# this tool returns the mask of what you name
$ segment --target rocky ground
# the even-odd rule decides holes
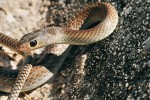
[[[119,22],[117,27],[115,31],[107,38],[97,43],[85,46],[75,46],[71,49],[70,53],[65,62],[58,72],[53,82],[47,82],[46,84],[35,90],[21,94],[19,99],[31,99],[35,100],[64,99],[82,99],[91,99],[95,100],[99,99],[102,100],[106,99],[115,100],[148,100],[150,97],[150,32],[150,0],[101,0],[106,1],[114,5],[118,11],[119,17]],[[69,19],[76,10],[84,4],[88,2],[94,2],[94,0],[30,0],[0,0],[0,32],[10,36],[17,39],[20,39],[22,35],[44,26],[49,25],[55,25],[60,26]],[[0,100],[5,100],[8,94],[1,92],[0,95]],[[4,49],[5,47],[1,48]]]

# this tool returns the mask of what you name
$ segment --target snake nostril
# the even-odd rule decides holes
[[[18,43],[17,48],[17,49],[22,51],[25,47],[24,45],[19,45]]]
[[[21,46],[21,48],[25,48],[25,46]]]

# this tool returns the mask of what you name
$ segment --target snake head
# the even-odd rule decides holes
[[[44,30],[40,29],[41,30],[37,30],[27,34],[23,36],[17,44],[17,49],[21,51],[28,51],[35,50],[35,49],[43,47],[47,45],[47,41],[46,41],[48,38],[46,35]]]
[[[61,36],[61,35],[57,33],[60,33],[60,27],[56,27],[52,26],[54,27],[48,27],[42,28],[38,30],[34,31],[23,36],[20,40],[17,45],[17,48],[21,51],[29,51],[37,49],[51,44],[55,44],[59,42],[60,38],[57,38]]]

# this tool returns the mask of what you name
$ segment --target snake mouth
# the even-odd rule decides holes
[[[18,42],[17,47],[17,49],[20,51],[31,51],[28,45],[29,44],[21,44],[21,46]]]

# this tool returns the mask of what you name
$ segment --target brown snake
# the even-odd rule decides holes
[[[118,22],[118,15],[116,10],[111,4],[102,2],[101,3],[97,3],[93,4],[87,6],[77,13],[73,19],[72,19],[66,24],[61,27],[46,27],[32,32],[23,36],[17,44],[17,50],[25,52],[33,50],[42,47],[53,44],[65,44],[83,45],[90,44],[101,40],[110,35],[114,30]],[[50,72],[46,71],[42,72],[43,68],[44,67],[39,67],[37,68],[33,68],[27,80],[30,84],[26,85],[26,82],[22,91],[27,91],[35,88],[42,84],[44,83],[40,81],[44,81],[45,82],[50,78],[48,73]],[[3,72],[5,73],[0,73],[0,77],[4,77],[2,79],[0,78],[0,82],[5,81],[5,84],[1,83],[0,84],[0,91],[9,92],[11,87],[12,87],[10,83],[14,83],[15,79],[16,76],[18,72],[17,71],[10,74]],[[37,76],[30,78],[33,74],[37,73],[41,75]],[[47,80],[42,79],[42,74],[45,78],[46,73],[48,77],[45,79]],[[39,76],[41,80],[37,80]],[[4,85],[7,85],[7,89]],[[67,48],[69,46],[68,45],[65,47]],[[0,41],[0,42],[4,42],[5,41]],[[34,85],[31,83],[35,83]]]

